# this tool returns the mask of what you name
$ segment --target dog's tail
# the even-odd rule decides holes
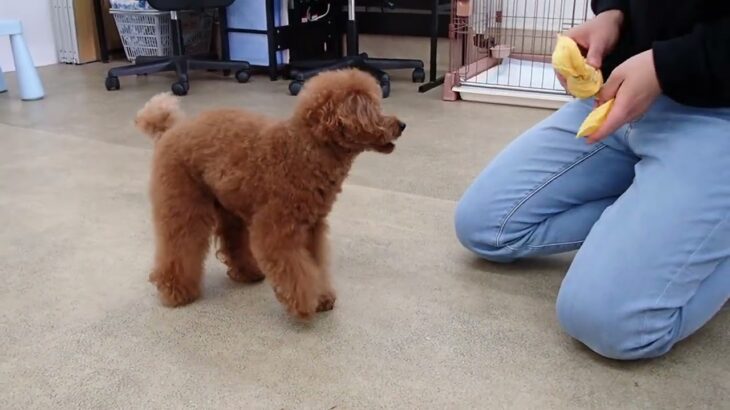
[[[155,141],[178,122],[184,118],[184,114],[179,105],[179,99],[173,96],[169,93],[161,93],[151,98],[137,114],[135,120],[135,126],[149,136]]]

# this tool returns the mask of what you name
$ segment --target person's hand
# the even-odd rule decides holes
[[[601,13],[592,19],[567,31],[564,35],[573,39],[586,54],[587,63],[593,67],[599,69],[601,68],[604,57],[613,50],[619,38],[621,26],[623,22],[624,17],[622,12],[618,10],[611,10]],[[565,78],[556,73],[559,80],[565,89],[566,87]]]
[[[630,58],[613,70],[610,76],[596,97],[596,106],[615,98],[613,106],[602,126],[594,133],[586,138],[589,142],[594,143],[602,140],[622,126],[641,117],[649,108],[655,100],[661,93],[661,88],[656,74],[652,50],[648,50]]]

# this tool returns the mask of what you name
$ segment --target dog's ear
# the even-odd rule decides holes
[[[380,127],[381,113],[378,105],[373,98],[363,93],[354,93],[345,97],[343,101],[339,105],[336,112],[337,122],[346,130],[351,133],[362,133],[371,132]]]
[[[303,119],[309,128],[315,131],[316,136],[326,137],[338,133],[341,127],[338,116],[338,105],[336,100],[329,93],[315,92],[306,87],[300,96],[296,115]]]

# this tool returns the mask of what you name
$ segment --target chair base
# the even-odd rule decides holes
[[[363,53],[358,55],[345,57],[337,60],[313,61],[306,61],[293,64],[291,75],[292,80],[289,86],[289,90],[292,95],[297,95],[302,88],[305,81],[313,77],[322,72],[350,68],[355,68],[368,72],[376,78],[380,84],[383,92],[383,98],[387,98],[390,93],[390,77],[384,70],[413,69],[412,78],[413,82],[421,83],[425,81],[424,63],[420,60],[406,59],[398,59],[370,58],[367,54]]]
[[[190,89],[188,71],[198,69],[216,71],[223,71],[225,76],[234,71],[236,80],[240,83],[246,83],[250,78],[250,65],[246,62],[223,61],[200,57],[186,56],[143,57],[136,57],[135,63],[130,65],[112,68],[108,72],[105,84],[107,90],[111,91],[120,89],[119,77],[137,75],[143,75],[174,71],[177,76],[177,80],[171,87],[173,94],[181,96],[187,94]]]

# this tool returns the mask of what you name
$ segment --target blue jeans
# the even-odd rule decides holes
[[[575,137],[577,129],[592,108],[592,101],[573,101],[516,139],[479,175],[458,204],[455,220],[457,235],[463,245],[485,259],[500,262],[579,249],[558,293],[557,317],[566,332],[604,357],[628,360],[660,356],[704,325],[721,309],[730,296],[730,109],[701,109],[681,105],[661,96],[641,119],[623,127],[601,144],[591,145]]]

